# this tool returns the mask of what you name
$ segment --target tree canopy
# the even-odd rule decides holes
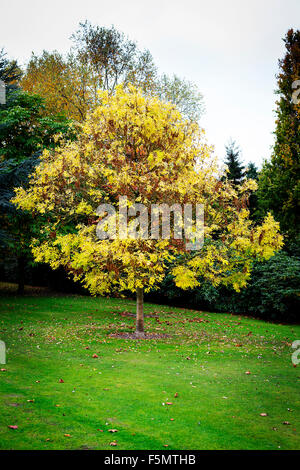
[[[130,86],[128,93],[119,85],[113,97],[106,91],[101,92],[101,104],[88,117],[76,142],[68,143],[54,151],[44,151],[39,165],[32,176],[29,189],[19,188],[13,201],[17,206],[34,214],[46,215],[38,237],[31,243],[36,261],[49,263],[54,269],[62,265],[77,279],[81,280],[93,294],[104,294],[129,290],[134,292],[139,289],[150,290],[159,284],[168,269],[173,273],[176,284],[184,289],[196,286],[200,277],[204,276],[213,283],[231,285],[237,290],[246,284],[250,276],[253,259],[268,259],[282,244],[282,238],[278,231],[278,225],[269,214],[260,226],[254,226],[249,219],[247,200],[250,191],[257,186],[252,180],[247,180],[243,185],[234,187],[227,181],[221,182],[218,176],[216,163],[212,160],[210,148],[203,139],[203,133],[197,124],[183,118],[174,105],[161,102],[155,97],[144,95],[142,91]],[[97,212],[99,204],[106,202],[117,206],[119,195],[127,197],[128,214],[133,203],[142,203],[150,212],[152,203],[203,204],[205,216],[204,235],[204,246],[199,252],[186,250],[186,242],[193,239],[193,231],[181,239],[175,239],[173,232],[168,239],[143,238],[139,236],[99,240],[96,233],[96,226],[104,215]],[[136,214],[131,214],[129,225],[136,227]]]

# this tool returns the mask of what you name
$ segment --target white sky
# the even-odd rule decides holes
[[[225,144],[231,136],[242,148],[244,161],[253,161],[260,166],[264,158],[269,158],[273,140],[276,79],[275,75],[278,71],[278,59],[285,53],[282,38],[289,28],[300,29],[300,0],[122,0],[19,0],[9,1],[0,0],[0,48],[4,47],[10,58],[16,58],[22,64],[26,63],[32,52],[39,53],[44,49],[65,52],[70,48],[69,37],[77,28],[79,22],[88,19],[91,23],[107,26],[113,25],[138,42],[139,48],[148,48],[161,72],[178,75],[195,82],[205,98],[206,113],[200,122],[206,131],[208,141],[215,146],[217,155],[223,160]]]

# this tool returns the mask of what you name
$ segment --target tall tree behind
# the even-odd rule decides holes
[[[260,208],[262,215],[271,210],[281,225],[282,230],[288,234],[292,240],[299,231],[300,223],[300,167],[299,163],[300,153],[300,101],[298,97],[294,98],[293,82],[300,79],[300,30],[289,29],[284,40],[286,53],[283,59],[279,61],[278,88],[277,92],[279,96],[276,112],[277,116],[275,135],[275,143],[271,160],[265,163],[260,178],[258,195]]]
[[[227,178],[235,185],[237,185],[241,183],[244,177],[244,167],[241,162],[239,158],[241,152],[239,148],[233,140],[230,140],[228,144],[225,146],[226,152],[226,157],[224,162],[228,168]]]
[[[92,111],[99,103],[98,90],[107,90],[110,94],[114,93],[116,86],[121,83],[126,87],[132,84],[142,89],[147,95],[157,95],[164,101],[170,101],[176,105],[185,117],[193,121],[197,121],[203,112],[203,98],[194,85],[175,76],[170,78],[165,75],[159,76],[151,54],[148,50],[140,50],[135,42],[113,27],[109,28],[96,26],[86,22],[80,24],[78,29],[72,36],[73,45],[69,53],[65,56],[56,51],[52,52],[43,51],[42,55],[38,56],[33,54],[27,67],[25,75],[22,81],[22,87],[27,91],[39,94],[45,99],[47,110],[52,113],[63,112],[67,117],[80,122],[84,121],[87,113]]]
[[[20,68],[15,60],[9,60],[4,50],[5,49],[0,49],[0,80],[4,82],[6,87],[6,93],[8,93],[13,90],[14,90],[18,87],[18,83],[22,76],[22,72]]]

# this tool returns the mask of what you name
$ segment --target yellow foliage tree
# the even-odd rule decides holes
[[[141,90],[131,87],[127,92],[119,85],[113,96],[106,91],[100,92],[101,104],[88,117],[84,123],[78,141],[66,144],[53,152],[44,151],[39,165],[32,176],[29,190],[17,189],[14,204],[44,218],[39,237],[32,241],[32,249],[36,261],[49,263],[54,269],[63,266],[87,287],[91,293],[104,295],[127,290],[137,293],[137,315],[136,336],[144,336],[143,313],[143,293],[158,286],[169,269],[172,273],[176,284],[184,290],[197,286],[201,276],[216,284],[232,285],[237,291],[247,284],[254,259],[268,259],[283,245],[277,222],[269,214],[260,226],[254,226],[249,217],[247,202],[250,192],[256,188],[256,182],[249,180],[235,188],[227,181],[221,181],[217,165],[198,125],[184,119],[174,105],[160,102],[158,98],[145,96]],[[175,219],[171,221],[170,236],[158,239],[152,238],[156,227],[150,224],[146,227],[149,237],[145,237],[137,223],[133,207],[145,208],[149,214],[155,204],[174,205],[202,205],[204,210],[204,242],[201,249],[189,251],[187,243],[195,242],[195,228],[179,237],[175,236]],[[98,209],[99,204],[106,203],[117,209],[121,195],[129,215],[129,236],[120,236],[121,217],[109,216]],[[115,225],[115,237],[98,239],[96,225],[104,222],[106,216],[106,230]]]

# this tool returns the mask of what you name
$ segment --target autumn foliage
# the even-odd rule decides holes
[[[32,249],[36,261],[49,263],[53,269],[63,265],[78,280],[82,281],[92,294],[107,294],[128,290],[135,292],[138,288],[147,291],[158,286],[168,270],[172,272],[176,285],[184,289],[195,287],[203,276],[214,284],[232,285],[237,291],[247,284],[254,259],[269,259],[283,244],[277,225],[270,213],[258,227],[250,221],[247,203],[250,192],[256,189],[256,182],[247,179],[242,185],[232,187],[229,181],[222,181],[217,165],[198,125],[184,119],[174,105],[161,102],[158,98],[145,96],[142,91],[131,86],[127,92],[119,85],[113,97],[106,91],[99,92],[100,105],[89,115],[83,124],[78,141],[69,143],[53,151],[44,151],[39,165],[32,176],[29,190],[17,189],[14,204],[39,216],[42,220],[39,236],[32,241]],[[205,219],[203,248],[198,251],[187,251],[186,239],[178,240],[171,235],[170,239],[128,239],[99,240],[96,235],[96,226],[100,219],[96,212],[100,203],[109,202],[117,207],[119,196],[127,196],[129,206],[133,203],[142,203],[150,210],[151,204],[203,204]]]

